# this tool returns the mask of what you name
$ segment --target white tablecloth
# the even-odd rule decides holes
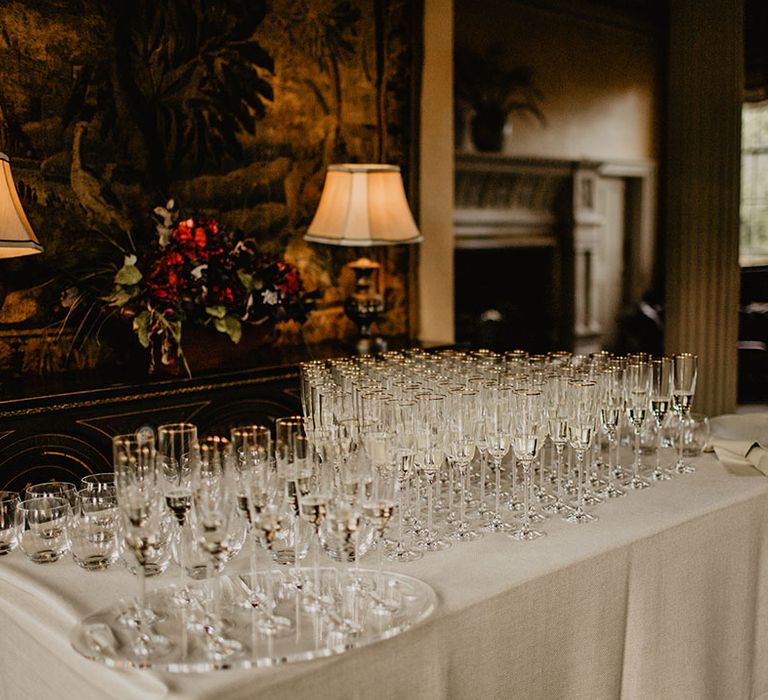
[[[29,564],[18,550],[0,560],[0,698],[7,700],[67,698],[309,698],[639,698],[720,698],[725,700],[768,697],[768,478],[730,475],[711,455],[697,460],[698,472],[599,506],[600,521],[577,527],[553,519],[544,524],[549,536],[533,543],[518,543],[499,533],[392,569],[427,580],[439,594],[439,609],[427,622],[395,638],[333,658],[268,669],[190,675],[113,671],[79,657],[69,646],[68,633],[79,617],[133,591],[134,579],[123,569],[87,574],[68,561],[50,565]]]

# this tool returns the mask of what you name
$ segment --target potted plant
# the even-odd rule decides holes
[[[505,128],[509,126],[509,117],[515,113],[526,113],[532,116],[543,126],[547,123],[539,105],[542,95],[533,85],[533,68],[527,67],[503,68],[499,56],[499,50],[495,47],[482,55],[465,47],[458,47],[455,57],[455,96],[457,107],[469,116],[470,133],[474,147],[479,151],[500,152],[503,147]]]

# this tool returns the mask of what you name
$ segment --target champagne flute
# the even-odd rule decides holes
[[[586,476],[584,466],[586,452],[589,448],[593,439],[596,425],[596,420],[598,393],[598,387],[595,382],[582,380],[574,380],[570,384],[567,400],[568,404],[568,424],[569,442],[576,455],[575,474],[577,481],[577,502],[575,507],[564,519],[568,522],[574,524],[584,524],[597,519],[596,515],[587,512],[584,508],[583,487]]]
[[[150,626],[157,616],[146,604],[145,567],[150,564],[163,543],[162,522],[165,507],[158,494],[154,436],[142,433],[131,435],[120,435],[113,438],[113,455],[118,503],[123,523],[125,542],[136,558],[137,593],[134,611],[129,611],[121,615],[121,621],[136,626],[137,635],[132,644],[132,652],[139,658],[152,658],[163,655],[170,651],[172,645],[168,638],[153,631]]]
[[[531,527],[530,496],[532,488],[532,465],[538,454],[546,432],[543,392],[534,390],[518,390],[512,394],[512,437],[514,453],[522,465],[524,478],[524,506],[519,527],[508,535],[517,540],[527,541],[539,538],[546,534],[541,531],[535,530]]]
[[[460,387],[451,390],[449,396],[449,410],[447,424],[447,450],[449,458],[459,473],[459,517],[453,537],[461,541],[473,541],[482,537],[483,533],[472,530],[465,517],[467,484],[467,469],[474,455],[476,447],[476,433],[480,408],[478,392],[469,390]]]
[[[261,425],[245,425],[232,428],[230,435],[233,451],[234,473],[237,489],[236,496],[238,509],[248,524],[248,531],[250,542],[250,570],[252,579],[256,581],[258,548],[257,533],[255,522],[257,510],[265,505],[265,491],[263,487],[266,483],[266,471],[270,468],[269,463],[272,452],[272,438],[270,429]],[[253,606],[254,598],[248,602]]]
[[[619,366],[610,366],[601,373],[599,382],[601,386],[600,399],[600,420],[603,429],[606,433],[608,441],[607,482],[600,495],[609,498],[616,498],[626,495],[626,491],[616,485],[616,470],[618,462],[618,430],[623,408],[623,396],[622,371]]]
[[[178,589],[174,598],[176,603],[183,606],[189,604],[189,595],[186,585],[185,537],[187,520],[193,504],[191,484],[193,465],[199,457],[198,433],[195,425],[184,422],[160,425],[157,432],[157,448],[158,476],[166,504],[176,520],[178,536],[177,560],[179,567]]]
[[[324,470],[316,452],[311,461],[313,472],[307,493],[301,496],[299,503],[301,517],[313,528],[315,536],[312,543],[313,553],[313,581],[311,595],[305,602],[304,606],[309,612],[316,613],[322,612],[326,602],[323,597],[320,584],[320,529],[325,518],[329,501],[331,497],[331,482],[329,470]]]
[[[672,375],[672,360],[668,357],[662,357],[651,360],[651,385],[650,408],[656,424],[655,468],[651,476],[655,481],[667,480],[671,478],[670,474],[661,469],[661,443],[663,424],[671,404],[673,390]]]
[[[233,450],[231,442],[226,438],[218,436],[209,436],[200,442],[197,458],[191,461],[192,470],[191,479],[194,507],[193,530],[197,544],[207,556],[207,577],[209,585],[205,603],[203,629],[206,634],[207,650],[209,655],[217,661],[243,651],[243,646],[239,641],[223,637],[224,620],[220,609],[222,598],[220,574],[224,566],[235,535],[235,530],[232,526],[236,504],[232,491]]]
[[[491,458],[495,476],[494,509],[491,515],[491,521],[486,525],[485,530],[493,532],[507,532],[512,529],[509,523],[502,521],[500,510],[501,480],[501,470],[502,460],[510,450],[512,428],[511,424],[512,394],[512,388],[504,385],[495,385],[489,388],[485,416],[485,425],[486,447]]]
[[[698,359],[696,355],[689,353],[681,353],[673,356],[673,408],[678,418],[678,458],[673,470],[680,474],[691,473],[695,471],[694,467],[684,461],[683,448],[685,424],[689,419],[693,397],[696,389]]]
[[[396,498],[397,484],[395,469],[390,466],[381,466],[375,470],[370,495],[362,502],[362,513],[373,528],[377,536],[377,551],[376,582],[375,587],[378,598],[372,610],[378,614],[389,613],[391,609],[386,600],[386,593],[384,589],[382,572],[383,568],[384,532],[394,513],[397,502]]]
[[[642,424],[646,417],[650,403],[650,369],[648,363],[632,362],[626,368],[624,374],[625,400],[626,411],[634,432],[634,450],[633,473],[630,479],[626,482],[625,487],[632,489],[646,489],[652,484],[640,476],[640,437]]]

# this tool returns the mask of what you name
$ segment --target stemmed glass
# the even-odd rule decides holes
[[[424,553],[407,546],[405,541],[404,526],[405,494],[415,466],[416,446],[416,438],[417,402],[407,399],[394,399],[388,402],[390,424],[389,429],[393,437],[393,445],[395,453],[396,474],[398,482],[397,495],[397,529],[396,542],[387,557],[396,561],[413,561],[422,557]]]
[[[134,610],[126,612],[121,619],[128,624],[135,625],[138,633],[132,643],[132,651],[137,657],[152,658],[167,653],[171,647],[170,639],[151,630],[151,624],[158,616],[146,605],[145,566],[151,563],[163,543],[162,524],[165,506],[159,496],[157,486],[156,458],[154,437],[144,434],[131,435],[120,435],[113,438],[113,455],[118,503],[123,523],[125,542],[136,558],[137,593]]]
[[[691,473],[695,471],[695,467],[686,463],[683,457],[683,448],[685,424],[690,418],[691,405],[696,388],[698,359],[696,355],[687,353],[673,355],[673,408],[678,417],[678,458],[674,470],[681,474]]]
[[[564,519],[568,522],[576,524],[583,524],[594,520],[598,517],[584,510],[584,503],[585,455],[593,440],[596,424],[598,400],[598,385],[594,382],[590,381],[574,380],[570,384],[567,400],[568,406],[568,424],[569,442],[576,455],[575,476],[578,481],[577,486],[577,502],[575,507]]]
[[[607,476],[606,484],[600,495],[609,498],[615,498],[627,495],[625,491],[616,484],[616,470],[618,459],[618,431],[624,403],[623,398],[622,371],[618,366],[612,366],[605,369],[600,376],[599,380],[600,390],[600,421],[608,441],[608,450],[606,470]]]
[[[424,540],[420,546],[429,551],[443,550],[452,546],[451,542],[438,537],[434,522],[434,490],[437,476],[441,465],[445,458],[445,398],[441,395],[422,392],[416,395],[418,409],[418,420],[416,429],[417,461],[426,480],[427,500],[427,520]]]
[[[368,522],[372,526],[377,537],[377,562],[376,591],[379,597],[373,610],[379,613],[389,612],[383,585],[384,532],[394,513],[397,502],[396,498],[397,484],[395,469],[388,465],[383,465],[376,468],[373,478],[370,494],[362,503],[362,512]]]
[[[646,417],[649,406],[650,380],[650,369],[648,364],[644,362],[634,362],[627,365],[624,374],[625,402],[626,411],[634,432],[634,450],[633,473],[630,479],[626,482],[625,487],[632,489],[644,489],[650,487],[650,482],[640,476],[640,438],[642,424]]]
[[[251,580],[256,581],[258,548],[256,520],[262,508],[267,505],[268,497],[267,489],[269,465],[272,452],[272,439],[270,429],[261,425],[244,425],[232,428],[230,435],[233,451],[235,481],[237,489],[236,496],[238,509],[248,523],[250,542],[250,566]],[[252,596],[249,601],[252,606],[257,600]]]
[[[204,439],[199,446],[199,457],[192,460],[192,471],[191,480],[194,505],[193,530],[197,545],[207,556],[207,575],[209,587],[206,599],[203,629],[207,636],[207,649],[210,656],[218,660],[242,651],[243,647],[239,641],[222,637],[224,621],[220,611],[222,596],[219,575],[225,563],[235,535],[233,524],[235,509],[232,478],[233,454],[231,442],[227,438],[212,436]]]
[[[534,390],[517,390],[512,394],[512,437],[514,453],[522,465],[524,480],[524,500],[520,526],[512,531],[509,536],[518,540],[528,541],[544,536],[545,532],[534,530],[531,526],[532,465],[539,453],[546,431],[543,392]]]
[[[332,495],[332,481],[330,469],[324,469],[315,453],[310,463],[313,468],[307,493],[301,496],[299,503],[301,517],[313,528],[315,536],[312,543],[313,553],[312,559],[313,579],[311,595],[305,603],[305,609],[311,612],[323,612],[325,601],[321,592],[319,567],[320,553],[320,529],[325,519],[329,501]]]
[[[666,480],[671,478],[670,474],[661,469],[661,447],[663,424],[671,404],[673,387],[672,380],[672,360],[666,356],[651,360],[651,381],[650,408],[656,424],[655,467],[650,477],[657,481]]]
[[[177,559],[179,566],[178,590],[174,600],[179,605],[186,605],[190,602],[186,586],[185,537],[187,520],[193,504],[191,484],[193,465],[199,457],[197,427],[190,423],[172,423],[158,426],[157,449],[158,476],[167,507],[175,517],[178,527],[178,540]]]
[[[447,451],[449,460],[459,473],[459,516],[453,536],[460,541],[472,541],[482,537],[482,533],[471,529],[465,517],[467,484],[467,469],[474,455],[476,447],[476,433],[480,409],[478,392],[456,387],[449,394],[449,409],[447,419]]]
[[[492,465],[495,476],[494,507],[490,521],[485,527],[486,531],[495,532],[506,532],[511,530],[511,526],[501,519],[500,505],[501,485],[501,469],[502,461],[510,449],[512,428],[511,424],[512,402],[512,388],[504,385],[495,385],[488,388],[485,412],[485,438],[487,451],[492,461]]]
[[[569,382],[568,378],[565,374],[555,373],[547,378],[545,385],[546,414],[548,433],[555,450],[555,470],[556,488],[555,501],[543,507],[544,511],[550,513],[563,513],[569,511],[571,507],[564,501],[563,484],[564,478],[562,466],[564,450],[568,442],[567,404],[566,399]]]
[[[299,566],[302,553],[301,547],[306,526],[300,516],[300,499],[308,494],[311,471],[308,461],[310,450],[310,445],[304,430],[304,420],[302,416],[292,416],[276,420],[276,430],[275,453],[279,481],[284,487],[285,504],[289,507],[292,517],[284,523],[289,528],[282,527],[282,537],[294,546],[290,555],[287,550],[282,552],[283,563],[290,563],[291,558],[294,566],[292,573],[295,586],[300,589],[303,584],[303,579]]]

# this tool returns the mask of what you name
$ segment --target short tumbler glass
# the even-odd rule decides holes
[[[21,527],[21,514],[18,509],[18,505],[20,501],[17,493],[8,491],[0,491],[0,556],[7,554],[17,546]]]
[[[20,548],[31,561],[37,563],[48,563],[58,561],[68,551],[67,525],[71,511],[69,500],[52,496],[40,498],[31,498],[20,502],[18,508],[22,518],[22,530],[20,542]]]
[[[68,525],[69,542],[74,561],[81,567],[89,571],[105,569],[115,563],[119,557],[121,539],[119,526],[120,520],[116,496],[105,492],[99,493],[82,488],[77,494],[76,503]]]

